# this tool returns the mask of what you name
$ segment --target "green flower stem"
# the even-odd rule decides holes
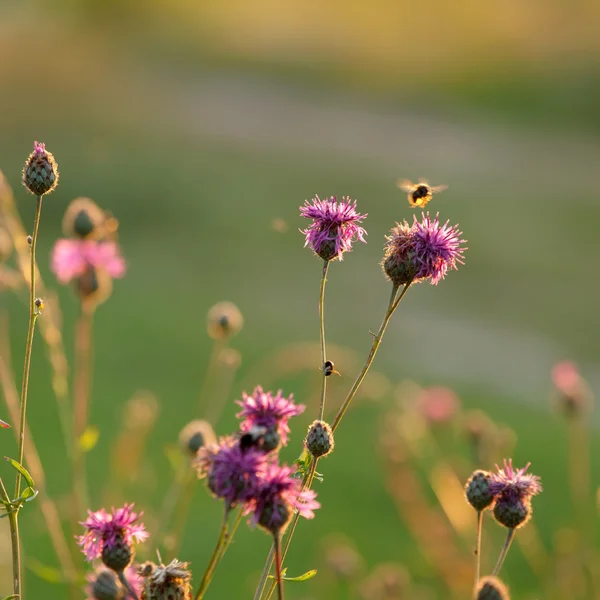
[[[372,364],[382,340],[388,324],[394,312],[404,297],[412,282],[407,282],[397,298],[399,287],[394,284],[387,310],[378,332],[373,339],[372,346],[364,366],[362,370],[356,379],[345,400],[338,412],[331,427],[334,433],[337,428],[341,420],[346,412],[351,402],[367,374]]]
[[[126,577],[123,571],[119,571],[117,574],[119,580],[124,587],[127,591],[126,598],[131,598],[134,600],[139,600],[137,595],[129,582]]]
[[[497,576],[500,571],[510,547],[513,540],[516,532],[516,528],[509,528],[506,539],[493,572],[492,575]]]
[[[10,502],[11,502],[3,482],[0,478],[0,495],[5,505],[5,509],[8,513],[11,539],[13,566],[13,591],[20,599],[21,579],[20,548],[20,541],[17,515],[19,511],[11,509]]]
[[[218,560],[220,561],[223,557],[227,550],[243,518],[244,514],[242,508],[240,508],[237,516],[230,530],[226,533],[226,537],[220,553]]]
[[[324,262],[320,287],[319,306],[320,332],[321,363],[322,377],[322,382],[319,415],[319,420],[323,420],[324,414],[326,393],[327,381],[327,375],[324,370],[326,359],[325,325],[324,310],[325,287],[329,263],[326,259]]]
[[[274,543],[273,543],[275,559],[275,577],[278,593],[278,600],[284,600],[283,582],[282,575],[281,543],[281,535],[278,533],[274,535]]]
[[[475,587],[476,589],[480,579],[481,547],[482,527],[483,511],[479,510],[477,513],[477,523],[476,540],[475,559],[476,563],[475,574]]]
[[[200,586],[194,600],[201,600],[204,596],[209,586],[215,571],[217,565],[223,554],[222,549],[227,537],[228,527],[228,519],[230,511],[230,507],[226,506],[225,508],[223,522],[218,540],[208,565],[201,582]]]
[[[36,211],[30,249],[30,290],[29,323],[26,344],[24,366],[21,390],[20,407],[20,428],[18,448],[18,463],[23,464],[25,434],[26,414],[30,368],[35,325],[38,314],[35,304],[35,290],[36,258],[35,260],[36,249],[42,205],[43,196],[38,196],[37,199]],[[16,478],[15,498],[20,497],[21,485],[21,474],[19,471]]]

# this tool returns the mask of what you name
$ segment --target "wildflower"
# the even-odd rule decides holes
[[[332,452],[334,448],[334,440],[333,433],[329,424],[324,421],[315,420],[309,427],[304,443],[306,447],[313,457],[317,458],[326,456]]]
[[[261,477],[266,469],[266,457],[264,453],[252,448],[245,449],[241,447],[238,440],[232,437],[221,438],[218,445],[206,446],[200,449],[196,463],[199,478],[206,477],[208,486],[215,496],[224,499],[230,508],[240,503],[247,503],[253,499],[258,491]]]
[[[61,239],[56,242],[52,252],[52,261],[51,268],[61,283],[67,283],[74,278],[83,276],[89,272],[90,268],[103,271],[112,278],[120,278],[124,276],[126,267],[118,245],[112,241],[99,242],[91,240],[69,239]]]
[[[221,339],[225,340],[230,338],[239,333],[243,325],[243,317],[240,311],[236,305],[230,302],[219,302],[210,309],[207,316],[207,328],[209,337],[215,340]]]
[[[294,510],[298,511],[301,516],[311,520],[314,516],[314,510],[320,508],[320,504],[315,499],[317,494],[312,490],[302,490],[302,480],[292,477],[293,469],[287,466],[281,466],[274,464],[269,464],[252,503],[253,520],[267,531],[277,535],[282,532],[289,521]]]
[[[99,239],[104,237],[105,232],[103,226],[107,219],[106,213],[92,200],[85,197],[78,197],[71,201],[65,212],[62,225],[65,236],[74,236],[83,239]]]
[[[192,456],[196,456],[201,447],[214,444],[216,443],[216,438],[211,425],[206,420],[193,420],[186,425],[181,431],[179,435],[179,441],[181,446],[184,451]]]
[[[317,195],[310,204],[308,200],[300,209],[301,216],[306,218],[313,219],[313,223],[306,229],[301,231],[306,237],[305,247],[310,246],[313,251],[325,261],[336,259],[343,260],[343,253],[352,249],[352,243],[357,239],[365,243],[366,230],[357,224],[365,219],[367,215],[362,215],[356,211],[356,201],[352,201],[349,197],[343,197],[339,203],[335,196],[321,200]]]
[[[275,396],[271,391],[265,393],[261,386],[257,386],[250,396],[243,392],[243,401],[236,402],[243,408],[236,416],[244,419],[240,425],[241,431],[246,432],[256,426],[265,427],[269,433],[276,434],[273,444],[262,445],[266,450],[278,447],[280,441],[283,445],[287,444],[289,429],[288,422],[291,417],[301,414],[305,409],[305,405],[298,405],[293,402],[293,394],[285,399],[280,389]]]
[[[450,389],[440,386],[434,386],[424,390],[419,394],[418,401],[418,409],[430,424],[439,424],[449,422],[460,411],[460,403],[456,394]]]
[[[121,600],[125,598],[125,591],[122,585],[113,571],[100,568],[94,572],[85,576],[89,584],[86,586],[87,600]],[[142,590],[143,581],[138,574],[135,567],[129,566],[124,570],[123,574],[129,586],[135,593],[138,598]]]
[[[475,600],[510,600],[509,592],[505,585],[496,577],[492,576],[486,576],[480,580],[477,586]]]
[[[34,144],[34,150],[29,156],[23,169],[22,177],[23,183],[28,190],[33,194],[37,196],[42,196],[52,192],[58,184],[59,178],[58,167],[53,155],[45,150],[45,145],[36,141]]]
[[[495,497],[493,511],[495,519],[501,524],[508,528],[512,529],[525,525],[531,514],[531,497],[542,492],[540,477],[526,473],[530,463],[520,469],[513,469],[512,460],[504,461],[504,469],[499,468],[496,464],[497,473],[492,474],[489,486],[489,492]]]
[[[397,224],[391,231],[391,235],[386,237],[385,253],[382,264],[385,273],[390,280],[397,285],[403,285],[408,283],[422,281],[428,279],[431,284],[435,285],[444,278],[449,269],[458,269],[457,264],[463,264],[464,241],[459,237],[462,235],[457,226],[449,226],[447,221],[442,226],[439,221],[438,215],[432,220],[429,213],[423,214],[420,222],[414,215],[412,227],[405,221]]]
[[[191,600],[191,588],[190,584],[191,574],[188,568],[189,563],[182,562],[174,558],[168,565],[156,565],[152,563],[147,563],[141,566],[138,573],[148,580],[148,584],[142,589],[141,596],[141,600],[160,600],[164,599],[175,600]]]
[[[552,380],[555,386],[558,404],[561,410],[569,417],[575,417],[590,409],[593,402],[593,398],[591,390],[581,375],[576,365],[569,361],[564,361],[556,364],[552,370]]]
[[[470,477],[465,487],[465,493],[467,500],[477,511],[481,511],[491,505],[494,499],[494,495],[490,491],[491,476],[487,471],[477,470]]]
[[[82,524],[87,530],[85,534],[76,538],[88,562],[101,557],[104,564],[115,571],[121,571],[132,563],[133,553],[133,542],[143,542],[148,536],[143,524],[138,522],[143,513],[138,514],[133,511],[133,504],[127,505],[116,510],[113,508],[109,514],[104,509],[94,512],[88,510],[88,518]]]

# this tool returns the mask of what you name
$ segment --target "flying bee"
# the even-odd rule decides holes
[[[420,179],[418,183],[414,183],[408,180],[398,180],[397,185],[399,188],[408,193],[408,200],[410,205],[414,208],[423,208],[431,200],[434,193],[438,193],[444,191],[449,186],[445,185],[431,186],[425,181]]]

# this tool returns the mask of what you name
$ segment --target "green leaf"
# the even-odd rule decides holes
[[[287,582],[301,582],[306,581],[315,577],[317,573],[316,569],[311,570],[299,576],[295,577],[288,577],[285,575],[286,571],[285,568],[282,572],[282,579]],[[269,575],[269,579],[275,579],[274,575]]]
[[[20,597],[19,594],[14,594],[7,596],[2,599],[4,600],[12,600],[17,599]]]
[[[100,433],[99,428],[93,425],[88,425],[82,434],[79,439],[79,444],[80,448],[83,453],[87,453],[91,451],[96,445],[99,439]]]
[[[26,501],[30,501],[34,499],[38,494],[38,490],[36,490],[31,487],[26,487],[23,491],[20,498]]]
[[[31,476],[27,470],[19,463],[13,459],[5,456],[5,460],[7,460],[25,479],[29,487],[35,488],[34,482]]]
[[[65,580],[60,570],[43,564],[36,560],[34,560],[29,563],[28,567],[33,573],[46,582],[54,584],[63,583]]]

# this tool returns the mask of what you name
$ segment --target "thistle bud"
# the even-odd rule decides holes
[[[471,476],[467,482],[465,488],[465,493],[467,500],[477,511],[481,511],[490,506],[494,499],[494,496],[490,493],[489,486],[492,478],[488,472],[481,470],[476,470]]]
[[[102,237],[101,232],[102,227],[106,219],[105,213],[90,198],[80,197],[73,200],[69,205],[64,215],[62,224],[64,235],[68,237],[74,236],[82,239]]]
[[[213,306],[209,311],[207,317],[207,328],[209,337],[215,340],[226,340],[237,334],[241,329],[243,325],[243,317],[236,305],[230,302],[220,302]]]
[[[482,578],[479,582],[476,592],[475,600],[510,600],[509,592],[506,586],[497,578],[493,576],[488,576]]]
[[[387,238],[387,243],[384,257],[381,264],[385,274],[396,286],[404,285],[413,281],[417,273],[417,268],[413,248],[413,237],[412,228],[405,222],[397,224],[392,230],[391,235]]]
[[[23,169],[23,183],[28,190],[33,194],[40,197],[53,191],[58,184],[59,178],[58,167],[53,155],[45,150],[45,145],[41,143],[35,142],[33,151],[29,156]]]
[[[493,509],[493,516],[497,522],[507,528],[512,529],[518,528],[524,526],[530,518],[532,512],[531,503],[528,498],[520,498],[509,493],[505,493],[496,498]]]
[[[204,446],[210,445],[216,443],[216,437],[212,427],[206,420],[193,420],[186,425],[181,431],[179,435],[179,442],[183,451],[193,457],[197,455],[198,450]]]
[[[124,596],[124,592],[122,587],[118,581],[117,577],[114,572],[106,570],[99,573],[91,586],[91,595],[94,600],[121,600]]]
[[[117,534],[115,537],[114,543],[104,545],[102,551],[101,558],[104,565],[116,572],[121,572],[129,566],[133,560],[134,556],[134,552],[130,544],[129,545],[121,534]]]
[[[306,447],[313,457],[317,458],[326,456],[332,452],[334,448],[334,440],[333,433],[329,424],[324,421],[315,420],[309,427],[304,443],[305,443]]]

